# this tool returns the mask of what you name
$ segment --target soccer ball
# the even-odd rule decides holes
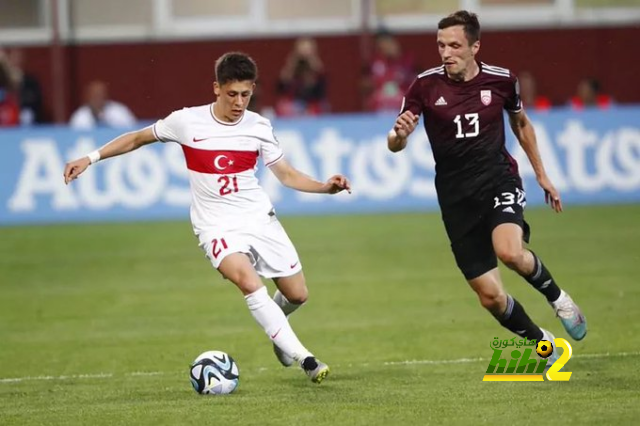
[[[215,394],[215,395],[232,393],[237,387],[239,382],[239,370],[233,358],[224,352],[218,351],[208,351],[199,355],[194,361],[190,367],[190,380],[195,391],[201,394]]]
[[[553,352],[553,346],[550,341],[544,340],[540,340],[537,344],[536,349],[536,353],[542,358],[548,358]]]

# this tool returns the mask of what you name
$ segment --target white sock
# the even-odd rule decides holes
[[[560,302],[568,295],[563,291],[565,290],[561,290],[559,296],[555,301],[551,302],[552,306],[555,308],[559,302]]]
[[[556,348],[554,336],[548,331],[544,329],[540,328],[543,333],[543,340],[546,340],[551,342],[553,347],[554,347],[555,350],[555,346]]]
[[[297,309],[303,305],[301,304],[294,304],[289,301],[280,291],[281,290],[276,290],[273,299],[276,304],[280,307],[283,312],[287,317]]]
[[[302,344],[298,339],[290,325],[285,315],[281,309],[269,296],[266,287],[261,287],[260,289],[246,296],[245,300],[251,313],[254,318],[264,330],[274,344],[276,344],[283,352],[299,362],[309,356],[313,356]]]

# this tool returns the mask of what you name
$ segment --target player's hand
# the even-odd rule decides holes
[[[397,135],[402,138],[407,138],[415,129],[419,120],[419,116],[414,115],[411,111],[406,111],[397,118],[393,128]]]
[[[88,157],[83,157],[73,161],[66,164],[64,172],[64,176],[65,184],[69,184],[70,182],[74,180],[82,173],[86,170],[91,163]]]
[[[349,180],[345,176],[341,175],[335,175],[328,179],[324,186],[325,191],[323,192],[330,194],[335,194],[345,190],[350,194],[351,192],[351,186]]]
[[[560,194],[551,182],[547,176],[542,176],[544,177],[538,179],[539,184],[545,193],[545,202],[550,205],[553,210],[559,213],[563,211],[562,204]]]

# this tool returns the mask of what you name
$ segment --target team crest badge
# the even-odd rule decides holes
[[[491,103],[492,99],[492,95],[491,90],[481,90],[480,93],[481,101],[483,105],[487,106]]]

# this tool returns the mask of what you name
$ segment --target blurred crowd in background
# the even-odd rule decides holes
[[[282,67],[276,81],[260,83],[275,85],[276,98],[273,105],[265,105],[260,102],[260,86],[258,86],[250,108],[258,111],[269,117],[288,117],[313,116],[332,112],[326,89],[331,83],[325,73],[323,60],[318,51],[316,40],[311,37],[300,37],[294,41],[289,54],[282,60]],[[373,54],[368,63],[363,66],[359,83],[361,98],[361,112],[395,112],[399,110],[404,93],[415,78],[423,69],[424,65],[419,64],[413,52],[406,52],[393,34],[385,29],[375,33]],[[49,122],[43,111],[42,83],[29,73],[28,60],[22,48],[0,48],[0,126],[25,126]],[[83,88],[83,104],[69,115],[69,126],[80,129],[89,129],[96,126],[117,127],[132,127],[136,121],[135,112],[109,96],[109,82],[96,79]],[[609,108],[615,101],[597,79],[589,76],[576,77],[575,95],[561,103],[553,103],[549,95],[538,92],[536,77],[530,71],[522,70],[518,74],[523,102],[528,110],[544,111],[556,106],[566,106],[576,110],[587,108]]]
[[[0,48],[0,126],[30,125],[43,122],[42,107],[42,93],[39,81],[25,70],[25,56],[21,48],[5,49]]]
[[[29,126],[41,124],[66,124],[82,130],[98,126],[129,127],[137,122],[155,120],[184,105],[199,105],[213,100],[211,87],[215,59],[227,51],[236,50],[250,54],[259,66],[259,77],[250,108],[270,118],[316,116],[324,114],[398,112],[406,90],[419,73],[440,64],[435,41],[438,20],[463,7],[479,14],[482,30],[482,46],[478,60],[509,69],[518,76],[526,109],[541,112],[554,108],[574,110],[606,109],[616,105],[640,104],[640,86],[632,84],[640,70],[640,66],[629,60],[628,44],[640,36],[640,0],[322,0],[255,0],[239,2],[220,0],[109,0],[22,1],[0,0],[0,126]]]

